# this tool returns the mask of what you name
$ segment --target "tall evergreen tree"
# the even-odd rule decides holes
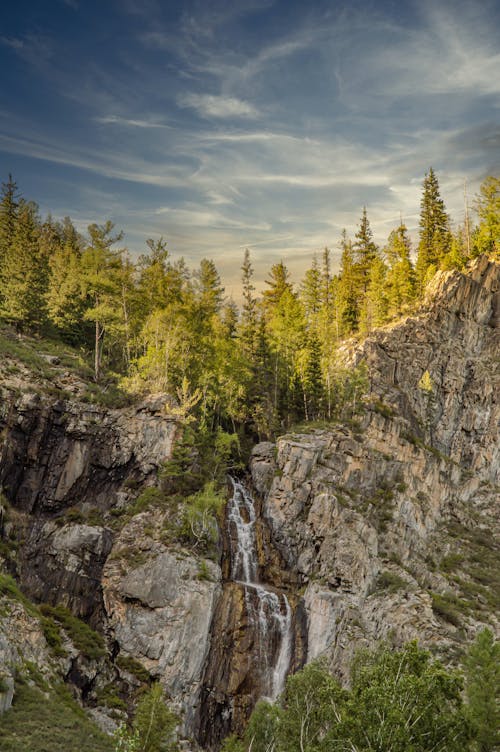
[[[40,222],[36,203],[21,201],[18,207],[11,243],[6,249],[3,265],[2,278],[2,287],[3,293],[0,311],[3,318],[15,325],[20,329],[28,329],[39,328],[43,322],[45,313],[44,294],[47,281],[47,259],[42,257],[39,246],[40,234]]]
[[[304,306],[305,313],[309,328],[317,331],[319,313],[321,308],[322,288],[322,280],[320,271],[316,256],[314,255],[311,266],[306,272],[300,287],[300,297]]]
[[[389,316],[399,316],[415,297],[415,275],[413,265],[411,261],[411,243],[406,226],[402,222],[398,228],[392,231],[389,236],[387,245],[384,249],[389,268],[386,279],[386,292]]]
[[[285,292],[293,293],[293,288],[290,279],[290,275],[289,271],[282,261],[272,265],[269,275],[269,279],[264,282],[270,287],[263,294],[262,299],[263,307],[266,315],[272,315],[272,311],[279,303]]]
[[[257,349],[258,331],[257,301],[254,295],[255,288],[252,282],[253,274],[253,270],[248,249],[245,249],[243,264],[241,268],[242,274],[242,292],[243,300],[239,330],[239,337],[245,353],[251,358],[255,355]]]
[[[466,660],[466,694],[468,702],[468,713],[471,723],[475,740],[474,749],[478,752],[492,752],[500,748],[500,643],[496,641],[490,629],[483,629],[477,636],[469,651]]]
[[[373,240],[373,234],[368,220],[366,207],[363,207],[363,211],[359,226],[352,247],[354,255],[355,264],[354,268],[359,292],[360,304],[369,287],[371,266],[375,260],[379,255],[378,247]]]
[[[121,286],[120,282],[121,260],[121,251],[113,250],[112,246],[123,238],[122,233],[113,234],[114,224],[108,220],[102,225],[92,224],[88,227],[89,243],[82,255],[82,280],[89,304],[85,314],[86,319],[94,322],[94,376],[97,382],[101,375],[103,343],[106,330],[110,334],[118,332],[123,325],[123,321],[120,310],[120,304]]]
[[[500,178],[496,177],[490,176],[481,184],[479,194],[476,198],[475,205],[479,219],[479,224],[474,234],[473,243],[473,255],[476,256],[482,253],[487,253],[492,255],[499,260],[500,256]]]
[[[354,257],[352,244],[348,237],[345,228],[342,233],[341,246],[341,261],[338,286],[338,303],[340,323],[340,331],[341,335],[349,335],[357,331],[359,322],[359,304],[358,289]]]
[[[5,258],[13,240],[16,222],[19,199],[17,191],[17,185],[10,174],[7,181],[2,183],[0,203],[0,303],[2,298],[2,281],[5,273],[4,268]]]
[[[450,222],[449,217],[446,211],[443,199],[441,198],[437,176],[431,167],[424,178],[420,217],[420,233],[416,269],[417,281],[421,291],[428,280],[440,266],[443,258],[449,250],[451,241]]]

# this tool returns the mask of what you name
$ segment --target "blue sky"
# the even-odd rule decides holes
[[[471,199],[485,175],[500,174],[500,0],[399,2],[302,0],[192,0],[183,3],[157,0],[20,0],[2,4],[0,15],[0,167],[2,181],[12,172],[24,194],[58,217],[70,214],[79,228],[111,218],[125,233],[125,244],[134,252],[145,251],[145,238],[163,235],[174,258],[183,255],[193,265],[203,257],[214,258],[230,293],[237,291],[243,249],[249,247],[259,283],[270,264],[283,258],[297,280],[315,253],[327,244],[338,258],[338,241],[343,226],[353,233],[365,204],[376,239],[382,243],[402,215],[415,237],[423,175],[431,164],[437,172],[446,206],[455,220],[463,219],[463,182],[466,178]]]

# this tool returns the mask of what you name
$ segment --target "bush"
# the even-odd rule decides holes
[[[22,682],[16,684],[13,706],[3,714],[1,720],[1,738],[0,747],[3,752],[69,752],[74,749],[80,752],[112,752],[113,748],[112,741],[95,726],[71,697],[66,688],[48,689],[48,695],[36,687],[30,686]]]
[[[407,582],[399,575],[387,570],[379,573],[376,582],[376,591],[386,591],[391,593],[395,593],[399,590],[404,589],[408,590],[409,587]]]
[[[206,483],[202,490],[186,498],[183,511],[181,533],[182,537],[194,546],[206,551],[211,549],[218,541],[218,526],[217,519],[220,514],[225,503],[224,497],[217,492],[213,481]]]
[[[47,604],[41,604],[40,609],[41,613],[46,617],[50,617],[60,624],[67,633],[76,648],[85,656],[90,659],[98,659],[102,657],[106,654],[104,639],[101,635],[93,630],[84,622],[76,617],[66,608],[60,605],[56,606],[51,606]]]

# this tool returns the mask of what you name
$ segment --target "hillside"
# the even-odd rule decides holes
[[[385,638],[398,646],[415,637],[448,662],[455,662],[483,624],[498,632],[499,554],[498,505],[500,485],[499,428],[500,361],[499,357],[500,265],[481,256],[467,272],[439,272],[419,313],[377,330],[360,343],[346,343],[341,351],[346,368],[367,372],[362,395],[344,421],[323,422],[254,446],[247,485],[246,516],[236,523],[229,504],[214,548],[190,542],[182,526],[192,495],[180,486],[166,491],[157,476],[180,442],[180,418],[167,413],[161,395],[127,407],[112,408],[86,401],[87,379],[51,353],[33,351],[30,361],[10,339],[0,365],[0,482],[3,494],[0,635],[1,706],[10,719],[10,702],[27,703],[26,682],[40,691],[63,680],[104,729],[110,731],[152,677],[159,679],[183,721],[183,733],[212,749],[229,730],[242,728],[257,698],[269,690],[266,673],[277,672],[286,632],[288,669],[294,670],[321,654],[344,682],[354,649]],[[247,597],[251,589],[263,604],[278,603],[273,631],[267,636],[266,671],[256,671],[264,642]],[[253,523],[252,553],[255,573],[243,580],[233,567],[241,525]]]

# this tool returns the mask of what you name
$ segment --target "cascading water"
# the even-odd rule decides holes
[[[262,694],[275,700],[283,689],[291,658],[292,646],[292,612],[286,595],[269,589],[258,582],[258,563],[255,527],[256,517],[254,501],[246,488],[232,477],[233,494],[228,506],[227,520],[231,552],[231,579],[244,588],[245,602],[250,625],[258,633],[255,642],[258,647],[258,658],[265,682]],[[278,642],[278,649],[272,649]]]
[[[233,731],[242,732],[257,701],[261,698],[275,700],[283,690],[287,673],[301,666],[304,656],[303,616],[299,606],[292,608],[285,594],[265,581],[265,568],[260,566],[262,561],[271,561],[279,580],[279,559],[269,543],[265,520],[258,515],[254,501],[249,491],[237,479],[231,479],[233,493],[226,509],[226,528],[224,538],[225,557],[223,563],[224,579],[212,620],[212,639],[203,677],[198,709],[197,740],[203,748],[214,752],[220,748],[221,740]]]

